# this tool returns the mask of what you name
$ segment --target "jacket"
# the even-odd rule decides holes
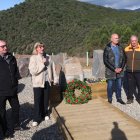
[[[9,53],[7,53],[3,59],[1,55],[0,58],[0,96],[15,96],[13,95],[17,94],[18,84],[18,80],[20,77],[18,69],[17,64],[16,58]]]
[[[127,60],[126,65],[126,71],[131,72],[140,72],[140,46],[138,43],[138,48],[134,49],[130,46],[132,45],[130,45],[125,48],[125,52]]]
[[[51,83],[54,82],[56,84],[58,82],[58,78],[56,74],[55,67],[55,65],[53,61],[52,63],[49,57],[49,63],[46,67],[42,61],[42,56],[40,55],[32,55],[30,58],[29,66],[29,70],[32,76],[32,79],[33,87],[40,87],[44,88],[46,79],[46,69],[48,73],[47,76],[47,78],[50,85],[51,87]]]
[[[123,70],[121,73],[117,74],[115,72],[115,56],[111,48],[111,43],[107,44],[107,45],[104,50],[103,57],[103,59],[105,67],[105,77],[108,79],[114,79],[123,77]],[[123,69],[125,65],[126,61],[126,57],[124,51],[122,47],[118,46],[120,54],[119,64],[119,68],[122,68]]]

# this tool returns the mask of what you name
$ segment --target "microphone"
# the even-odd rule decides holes
[[[46,58],[46,53],[44,51],[42,56],[45,58]]]
[[[43,56],[46,60],[46,62],[44,63],[47,67],[49,64],[49,57],[44,51]]]

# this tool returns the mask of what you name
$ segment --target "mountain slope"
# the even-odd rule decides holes
[[[101,32],[102,28],[114,28],[114,24],[116,26],[127,25],[129,26],[138,19],[136,19],[140,14],[140,13],[136,12],[126,11],[118,11],[110,8],[106,8],[76,1],[77,0],[26,0],[25,2],[10,9],[5,11],[0,11],[0,38],[8,41],[10,50],[19,53],[31,53],[33,44],[38,41],[44,42],[47,47],[46,49],[48,53],[68,52],[70,54],[83,54],[87,50],[92,50],[92,48],[97,47],[96,44],[92,43],[92,39],[93,33]],[[98,47],[103,47],[104,43],[107,39],[102,43],[98,44]],[[98,35],[94,35],[95,38],[98,38]],[[111,29],[108,35],[111,33]]]

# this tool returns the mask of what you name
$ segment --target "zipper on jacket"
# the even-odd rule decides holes
[[[132,65],[132,73],[134,70],[134,62],[135,50],[133,52]]]

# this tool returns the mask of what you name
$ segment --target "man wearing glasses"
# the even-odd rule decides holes
[[[126,68],[128,84],[127,102],[127,104],[129,104],[133,103],[134,97],[135,96],[137,102],[140,104],[140,45],[138,41],[138,37],[136,35],[132,35],[130,38],[130,44],[125,48],[125,52],[127,59]]]
[[[8,51],[6,42],[4,40],[0,40],[0,115],[1,121],[0,121],[2,128],[4,136],[5,137],[9,137],[13,135],[13,132],[10,132],[8,128],[12,126],[7,127],[6,112],[6,101],[8,100],[12,108],[12,117],[14,126],[14,130],[20,130],[19,117],[19,102],[17,94],[18,85],[19,73],[17,66],[17,63],[15,57],[11,55]]]

